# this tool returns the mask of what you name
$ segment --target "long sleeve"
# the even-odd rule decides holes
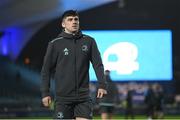
[[[104,75],[104,68],[100,54],[99,50],[98,49],[97,45],[94,39],[92,40],[92,44],[91,48],[92,46],[91,51],[91,62],[95,71],[98,81],[99,87],[100,88],[106,89],[106,81]]]
[[[53,44],[51,41],[48,45],[48,47],[45,55],[43,64],[41,72],[41,77],[42,81],[41,86],[42,97],[49,96],[50,94],[50,84],[51,72],[55,63],[56,59],[55,52],[53,50]]]

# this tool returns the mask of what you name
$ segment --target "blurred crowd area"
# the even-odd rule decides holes
[[[39,116],[51,116],[53,109],[53,101],[50,108],[44,108],[41,103],[40,82],[39,71],[34,70],[31,68],[24,65],[15,63],[9,60],[5,57],[0,57],[0,82],[1,80],[0,87],[0,118],[22,117],[26,116],[30,116],[34,117]],[[154,86],[159,86],[159,90],[163,95],[163,110],[164,114],[172,115],[176,114],[180,114],[180,95],[175,90],[173,81],[165,82],[164,81],[160,82],[156,81],[150,82],[145,81],[143,82],[133,82],[114,82],[118,92],[117,91],[118,101],[114,104],[115,110],[114,108],[113,114],[120,115],[124,115],[127,107],[127,99],[128,91],[131,90],[132,92],[132,101],[134,112],[133,114],[144,115],[146,114],[147,103],[145,101],[148,89]],[[90,89],[90,95],[92,98],[94,106],[94,115],[100,115],[99,108],[100,108],[98,100],[96,99],[97,83],[95,82],[91,82],[89,87]]]
[[[163,96],[163,103],[165,108],[174,108],[180,110],[179,108],[180,106],[180,96],[179,94],[175,94],[173,89],[171,85],[168,83],[162,83],[154,82],[150,83],[146,82],[128,82],[124,83],[118,82],[114,83],[116,84],[118,91],[119,102],[115,103],[117,104],[116,107],[119,108],[125,109],[126,107],[126,100],[129,89],[130,88],[132,92],[132,99],[133,105],[135,109],[139,109],[141,111],[135,111],[139,114],[143,113],[144,109],[145,109],[146,105],[145,101],[147,93],[149,88],[155,86],[159,86],[161,87],[160,90],[162,92]],[[93,99],[94,101],[95,99],[95,103],[97,103],[97,107],[98,107],[98,103],[96,101],[95,94],[96,96],[96,83],[91,83],[90,85],[91,95]],[[179,115],[179,112],[177,111],[168,111],[169,112],[175,113],[177,112]]]

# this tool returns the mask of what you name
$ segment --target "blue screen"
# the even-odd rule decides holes
[[[111,70],[111,77],[113,81],[141,81],[168,80],[172,80],[173,76],[172,63],[172,30],[89,30],[87,31],[83,31],[83,33],[89,35],[95,39],[102,57],[103,62],[105,70]],[[97,78],[91,65],[89,74],[91,81],[96,81]]]

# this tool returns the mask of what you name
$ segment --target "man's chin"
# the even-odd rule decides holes
[[[72,33],[76,33],[80,30],[73,30]]]

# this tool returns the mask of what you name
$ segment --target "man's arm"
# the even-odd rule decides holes
[[[50,82],[51,72],[53,68],[53,66],[55,63],[55,57],[53,49],[53,43],[50,42],[48,45],[48,47],[45,55],[43,64],[41,72],[41,77],[42,81],[41,85],[42,99],[43,105],[47,107],[47,105],[48,107],[51,101],[50,92]]]
[[[98,49],[97,45],[94,39],[92,40],[91,57],[91,61],[97,77],[98,81],[98,89],[97,98],[102,98],[104,94],[107,94],[106,88],[106,84],[107,84],[105,79],[104,76],[104,67],[102,63],[102,61],[99,50]]]

